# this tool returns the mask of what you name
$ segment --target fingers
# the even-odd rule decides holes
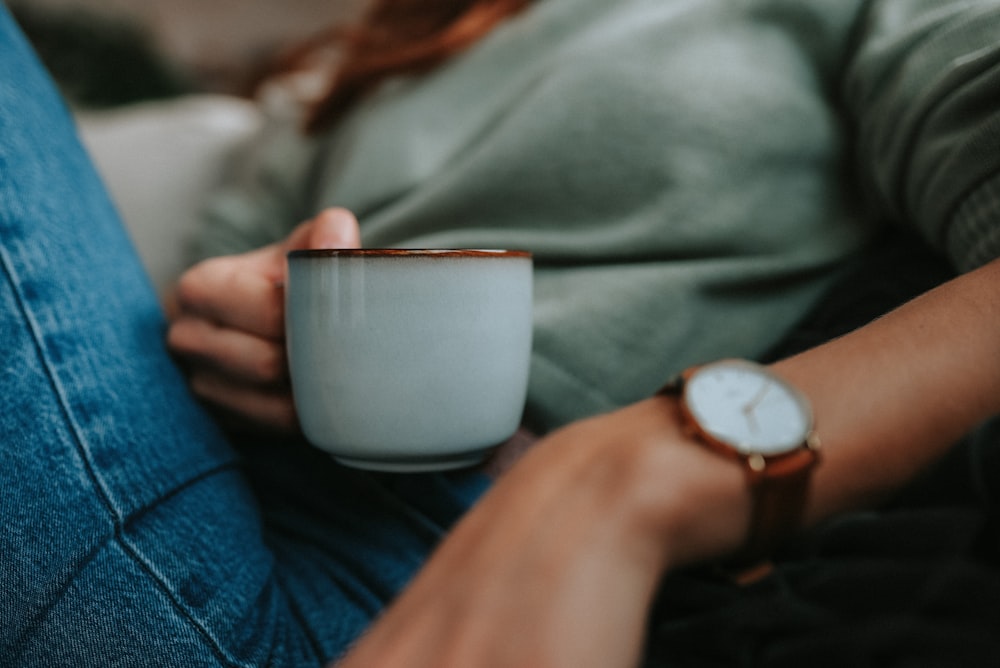
[[[168,347],[185,362],[189,385],[196,396],[224,412],[234,426],[249,423],[284,432],[297,430],[297,418],[290,390],[284,344],[220,326],[201,319],[181,315],[172,325],[168,333]]]
[[[214,258],[201,262],[183,275],[178,284],[175,294],[179,315],[206,320],[217,325],[276,341],[283,340],[284,299],[280,281],[282,277],[269,271],[271,247],[251,254]]]
[[[173,323],[168,332],[168,347],[182,358],[213,368],[216,372],[223,372],[232,377],[234,381],[247,383],[263,387],[287,385],[288,377],[285,349],[282,343],[252,335],[238,330],[222,327],[203,319],[182,316]]]
[[[319,248],[352,248],[361,245],[357,219],[345,209],[330,208],[298,226],[284,241],[245,254],[213,258],[200,263],[182,276],[168,303],[171,323],[167,338],[168,347],[184,364],[192,390],[201,398],[240,422],[249,422],[285,431],[297,429],[297,419],[290,391],[284,343],[284,284],[287,268],[286,254],[289,250]]]
[[[298,420],[291,394],[287,391],[269,390],[232,381],[230,377],[212,373],[203,369],[194,372],[189,377],[189,384],[195,395],[218,409],[222,409],[230,419],[230,423],[244,427],[248,425],[260,426],[278,432],[294,432],[298,430]]]
[[[314,218],[298,226],[285,241],[246,254],[213,258],[198,264],[181,277],[174,295],[177,310],[182,313],[203,318],[220,325],[274,340],[282,340],[284,328],[284,296],[282,291],[286,270],[286,253],[290,250],[316,248],[355,248],[361,244],[357,219],[345,209],[331,208],[321,212]]]

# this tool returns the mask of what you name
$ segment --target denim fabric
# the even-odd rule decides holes
[[[189,393],[163,345],[165,324],[154,294],[112,206],[77,139],[68,113],[5,9],[0,5],[0,516],[0,666],[316,666],[339,653],[405,583],[457,516],[485,489],[486,478],[470,473],[412,476],[373,475],[342,469],[326,456],[301,443],[248,443],[233,447]]]

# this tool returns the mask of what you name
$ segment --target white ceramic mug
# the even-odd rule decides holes
[[[475,464],[518,429],[526,394],[532,333],[532,257],[524,251],[355,249],[294,251],[288,254],[289,273],[286,288],[286,333],[293,392],[301,427],[309,441],[349,466],[403,472],[448,469]]]

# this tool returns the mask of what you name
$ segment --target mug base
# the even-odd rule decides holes
[[[357,458],[332,455],[337,462],[345,466],[367,470],[391,473],[425,473],[459,469],[471,467],[482,463],[494,448],[490,447],[471,451],[417,458],[387,458],[383,459],[371,458]]]

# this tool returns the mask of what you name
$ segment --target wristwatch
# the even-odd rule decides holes
[[[686,370],[665,385],[659,393],[679,396],[681,426],[685,433],[716,452],[741,462],[745,470],[753,501],[750,527],[744,557],[762,558],[779,540],[799,527],[804,508],[811,472],[819,460],[819,443],[809,402],[801,392],[760,364],[740,359],[725,359]]]

